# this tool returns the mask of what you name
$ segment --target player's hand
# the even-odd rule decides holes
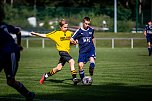
[[[75,45],[78,44],[78,40],[76,40],[72,43]]]
[[[74,42],[74,40],[70,43],[73,45],[74,45],[78,44],[78,40],[75,40]]]
[[[31,32],[32,35],[36,35],[36,33],[35,32]]]
[[[75,43],[78,44],[78,40],[75,40]]]

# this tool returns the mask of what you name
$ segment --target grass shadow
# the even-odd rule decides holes
[[[82,86],[76,85],[78,86],[68,85],[53,85],[56,86],[61,86],[66,90],[56,93],[50,93],[52,92],[45,94],[47,93],[43,92],[36,94],[36,96],[35,101],[39,100],[40,101],[58,100],[69,101],[86,101],[84,100],[91,101],[152,101],[152,85],[147,85],[129,86],[124,84],[118,83],[108,83],[110,84],[102,85],[98,85],[86,86]],[[14,99],[9,97],[17,97],[20,95],[16,95],[12,94],[13,95],[6,95],[2,97],[7,97],[5,98],[0,98],[1,101],[15,101],[24,100],[22,99]],[[62,82],[62,79],[61,81],[55,80],[50,80],[50,82]]]

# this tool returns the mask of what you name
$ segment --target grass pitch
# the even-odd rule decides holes
[[[97,54],[96,65],[93,78],[93,82],[92,86],[84,86],[80,85],[74,86],[71,80],[71,76],[69,67],[68,62],[65,66],[61,71],[46,80],[43,85],[39,85],[39,80],[44,72],[48,72],[49,70],[57,65],[59,57],[57,50],[54,48],[31,48],[27,49],[25,48],[21,55],[20,66],[17,73],[16,78],[17,80],[22,82],[28,89],[35,92],[36,96],[35,101],[50,101],[54,100],[71,101],[125,101],[152,101],[152,56],[148,56],[147,49],[145,48],[136,48],[132,49],[128,48],[117,48],[113,49],[109,48],[97,48],[96,50]],[[10,87],[7,86],[4,71],[0,72],[0,101],[19,101],[24,99],[19,93]],[[71,54],[76,62],[79,50],[73,47],[71,50]],[[88,75],[88,63],[85,66],[85,74]],[[78,71],[77,62],[75,66]],[[76,76],[79,78],[79,75]]]

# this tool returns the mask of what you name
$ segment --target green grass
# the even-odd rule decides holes
[[[152,101],[152,56],[149,58],[146,48],[136,48],[132,49],[128,48],[117,48],[113,49],[109,48],[96,48],[97,55],[95,71],[93,78],[93,86],[84,86],[80,85],[74,86],[71,80],[71,76],[69,66],[70,65],[66,64],[62,71],[61,71],[49,78],[47,80],[43,85],[39,85],[39,80],[44,72],[48,72],[51,68],[55,67],[58,62],[59,56],[57,51],[53,48],[31,48],[27,49],[25,48],[21,55],[20,66],[17,73],[16,78],[17,80],[22,82],[27,88],[36,93],[36,101],[53,100],[76,101],[86,101],[84,100],[91,101]],[[4,71],[0,72],[0,101],[15,101],[24,100],[22,96],[16,91],[10,87],[7,86]],[[76,62],[77,61],[78,49],[72,47],[71,54],[74,58]],[[85,74],[88,75],[88,64],[85,64]],[[78,71],[77,62],[75,66]],[[79,74],[78,77],[79,79]]]

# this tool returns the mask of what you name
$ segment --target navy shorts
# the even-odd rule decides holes
[[[149,41],[151,45],[152,43],[152,35],[148,35],[147,37],[146,35],[147,40],[147,44]]]
[[[57,64],[61,63],[62,65],[63,67],[67,61],[68,63],[71,58],[72,60],[72,58],[69,54],[68,52],[63,51],[59,51],[60,59],[59,58],[59,63]]]
[[[94,49],[92,49],[92,50],[86,53],[79,53],[78,64],[80,62],[87,63],[88,62],[90,57],[93,57],[95,60],[96,56],[96,53]]]

